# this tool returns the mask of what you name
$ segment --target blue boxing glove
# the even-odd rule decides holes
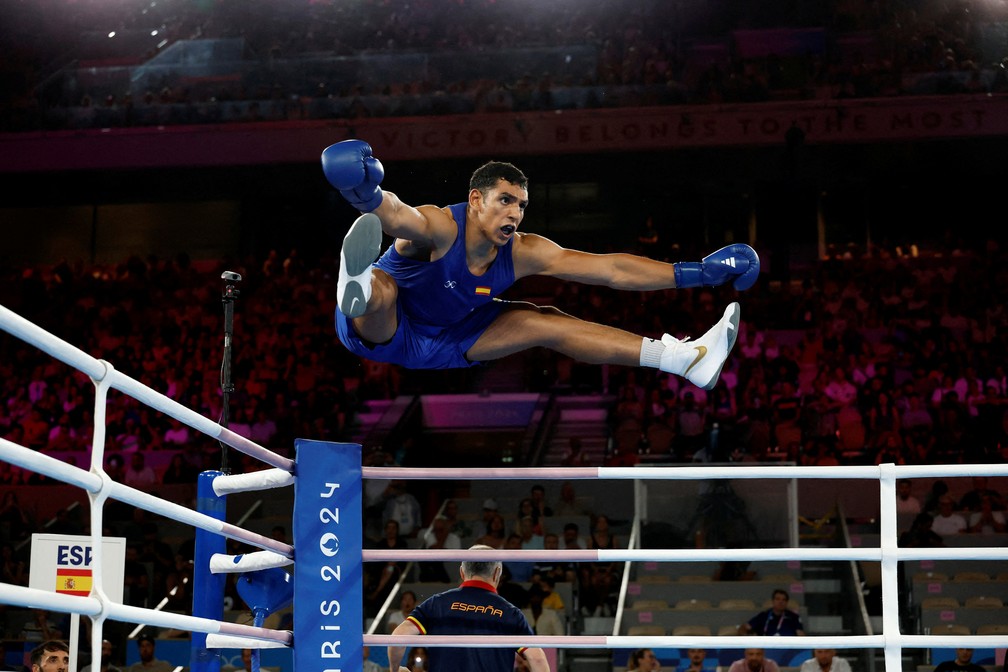
[[[673,264],[676,284],[676,288],[691,288],[705,286],[717,286],[732,280],[735,289],[741,291],[748,289],[756,282],[760,269],[759,257],[753,248],[745,244],[734,244],[725,247],[707,256],[700,262],[680,262]]]
[[[323,151],[321,159],[323,171],[327,180],[338,190],[348,202],[362,212],[371,212],[382,204],[383,195],[380,184],[384,176],[384,170],[380,161],[372,156],[372,149],[367,142],[352,139],[339,142],[329,146]]]

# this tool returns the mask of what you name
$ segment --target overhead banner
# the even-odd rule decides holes
[[[580,109],[436,116],[367,118],[127,128],[0,134],[0,172],[191,166],[258,165],[274,163],[317,163],[321,149],[335,142],[352,137],[366,139],[383,160],[417,160],[497,154],[546,155],[608,151],[658,151],[692,147],[758,146],[785,143],[785,135],[793,126],[804,134],[806,144],[890,142],[930,139],[977,138],[1008,135],[1008,94],[992,95],[919,96],[900,98],[789,101],[743,104],[676,105],[630,108]]]

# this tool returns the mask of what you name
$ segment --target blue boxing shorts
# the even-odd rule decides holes
[[[477,307],[459,322],[445,326],[434,326],[412,321],[403,313],[401,304],[396,304],[398,328],[390,341],[380,344],[374,344],[359,338],[349,319],[337,308],[335,312],[335,322],[339,340],[353,353],[368,360],[396,364],[411,369],[430,369],[463,368],[477,365],[481,362],[469,362],[465,354],[493,321],[505,308],[509,302],[497,299]]]

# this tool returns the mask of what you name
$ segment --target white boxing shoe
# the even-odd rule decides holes
[[[701,337],[693,342],[687,338],[681,340],[666,334],[661,339],[666,348],[660,359],[660,370],[684,377],[698,387],[709,390],[715,387],[724,364],[737,339],[740,314],[740,305],[734,301],[726,309],[722,318]]]
[[[371,286],[372,264],[378,257],[381,250],[382,232],[380,219],[371,212],[362,215],[353,223],[345,236],[340,256],[340,264],[337,288],[338,309],[350,318],[355,318],[364,314],[371,295]]]

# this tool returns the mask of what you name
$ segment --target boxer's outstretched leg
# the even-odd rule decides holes
[[[381,250],[382,232],[380,219],[370,212],[362,215],[353,223],[344,239],[340,257],[340,265],[337,289],[338,308],[351,319],[363,315],[371,296],[372,263],[378,258]]]

